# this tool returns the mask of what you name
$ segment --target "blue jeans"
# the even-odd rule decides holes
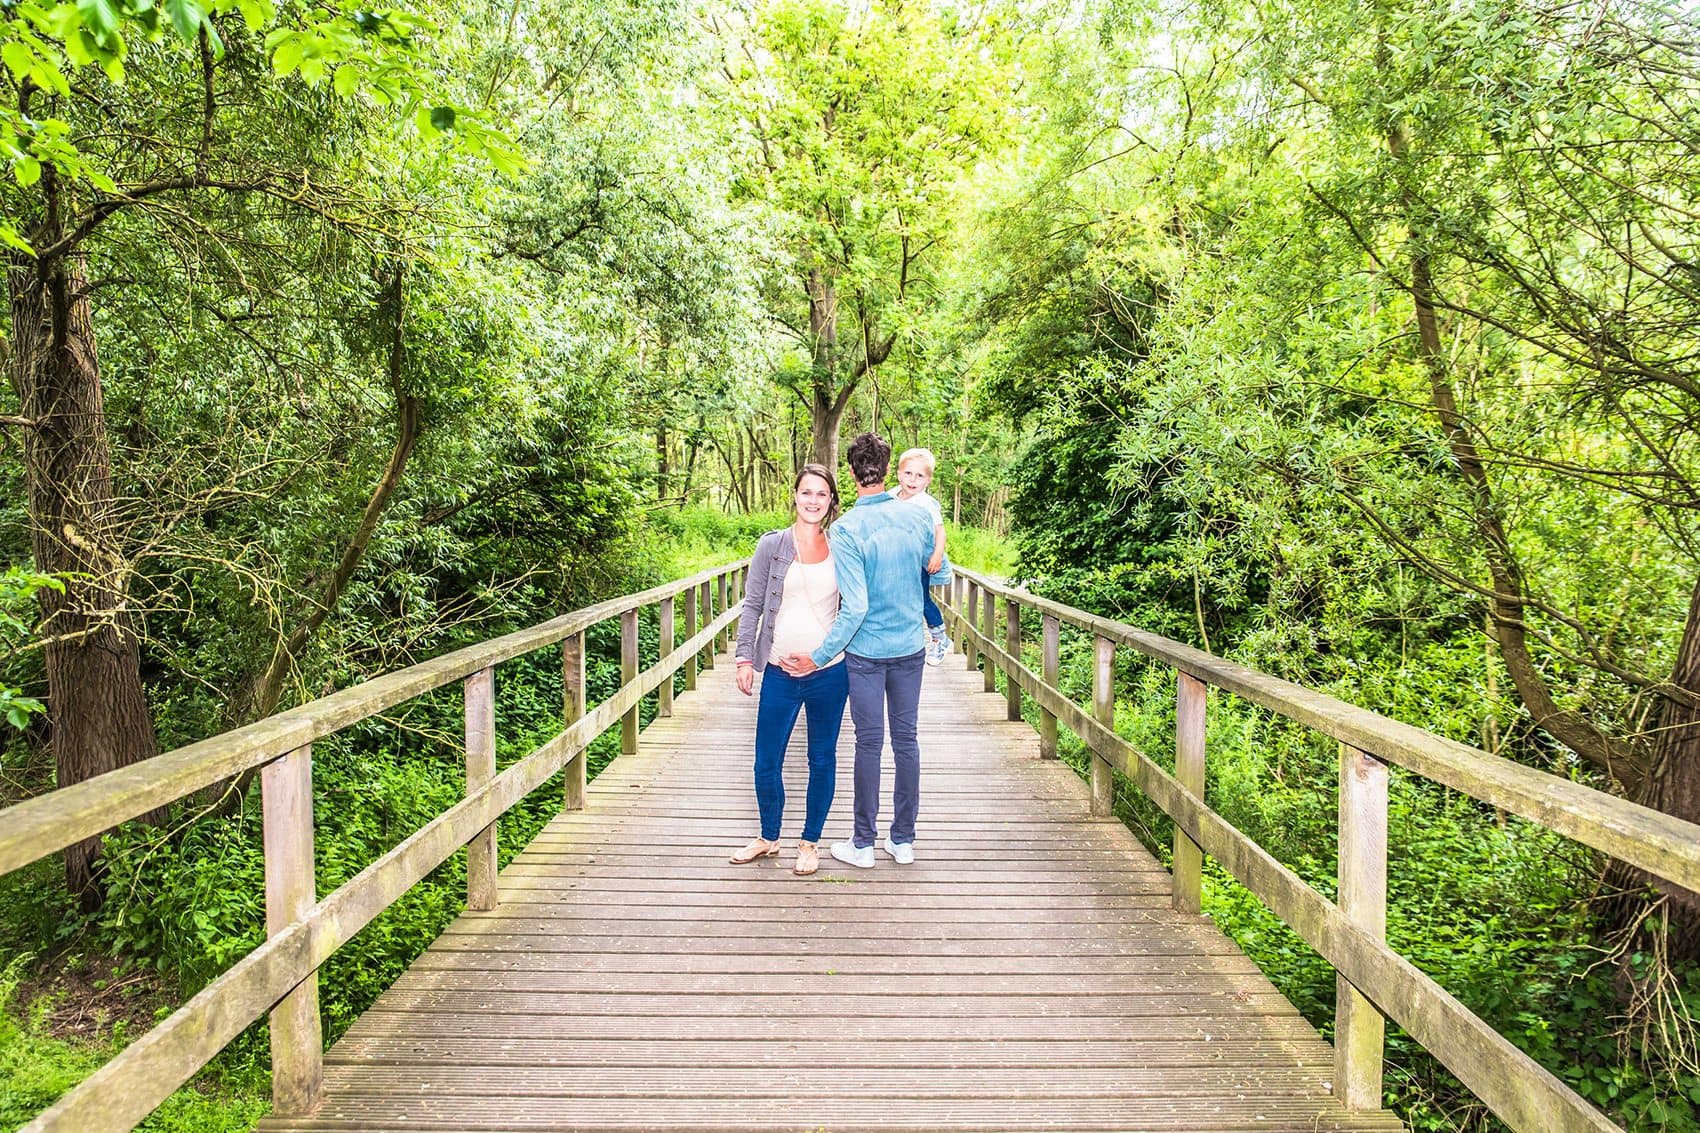
[[[933,598],[929,581],[930,573],[923,565],[922,576],[922,589],[924,621],[931,631],[942,628],[943,624],[942,612]]]
[[[845,666],[850,670],[850,707],[855,733],[853,844],[858,847],[872,846],[875,842],[881,790],[881,754],[884,746],[885,726],[889,719],[894,764],[893,817],[889,832],[890,842],[903,843],[913,842],[919,790],[918,704],[924,670],[925,649],[903,657],[876,659],[846,654]]]
[[[799,678],[787,674],[776,664],[768,664],[761,678],[755,738],[754,782],[761,822],[761,838],[771,841],[779,839],[785,796],[782,774],[783,759],[800,711],[806,713],[809,771],[802,841],[818,842],[834,795],[836,768],[836,749],[848,693],[848,676],[845,663],[841,662]]]

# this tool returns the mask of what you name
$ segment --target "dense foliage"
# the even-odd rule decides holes
[[[1700,40],[1689,15],[1649,3],[1068,0],[431,1],[385,10],[248,0],[30,0],[0,11],[0,226],[11,304],[0,437],[0,805],[171,748],[449,649],[740,552],[777,519],[796,467],[865,427],[934,451],[955,556],[1017,574],[1043,593],[1193,643],[1454,738],[1691,819],[1700,818],[1700,290]],[[1399,949],[1576,1088],[1633,1128],[1700,1128],[1699,908],[1557,838],[1417,780],[1394,778],[1392,937]],[[66,1046],[52,1004],[84,994],[66,974],[131,988],[144,1015],[193,991],[261,938],[256,803],[237,784],[0,882],[0,1127],[21,1121],[128,1034],[129,1022]],[[317,803],[339,817],[318,847],[321,888],[343,881],[458,796],[457,704],[430,696],[318,746]],[[1332,887],[1334,752],[1300,731],[1223,696],[1211,702],[1211,804],[1321,890]],[[326,981],[326,1029],[335,1035],[456,911],[462,865],[450,862],[336,956]],[[1213,875],[1210,909],[1316,1024],[1331,1026],[1332,973],[1245,892]],[[1417,1129],[1486,1129],[1492,1120],[1404,1036],[1394,1035],[1389,1100]],[[498,689],[504,761],[559,725],[559,676],[541,656],[503,667]],[[1173,692],[1159,671],[1125,672],[1123,727],[1159,757],[1171,746]],[[263,1094],[264,1032],[252,1031],[214,1069],[239,1128]],[[511,854],[554,809],[551,783],[502,827]],[[591,697],[618,682],[611,626],[592,641]],[[1159,851],[1168,835],[1156,810],[1124,790],[1122,812]]]

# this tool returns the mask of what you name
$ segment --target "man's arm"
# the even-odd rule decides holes
[[[856,536],[845,530],[838,538],[832,540],[836,576],[841,600],[840,610],[821,645],[810,656],[818,667],[844,650],[863,622],[868,610],[868,595],[863,550]]]

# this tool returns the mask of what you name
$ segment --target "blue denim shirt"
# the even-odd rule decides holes
[[[861,498],[828,529],[841,599],[840,611],[824,642],[810,656],[819,666],[842,651],[869,658],[888,659],[917,653],[922,647],[922,575],[934,545],[933,523],[925,510],[885,492]],[[940,585],[949,578],[943,570],[932,579]]]

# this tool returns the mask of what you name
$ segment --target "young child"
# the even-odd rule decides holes
[[[945,535],[940,504],[927,490],[933,478],[936,462],[932,453],[924,448],[913,448],[902,453],[898,462],[898,488],[895,494],[898,499],[918,504],[929,514],[934,526],[934,550],[922,576],[923,610],[928,638],[925,661],[928,666],[938,666],[951,645],[944,631],[942,614],[931,594],[927,576],[940,570],[945,558]]]

